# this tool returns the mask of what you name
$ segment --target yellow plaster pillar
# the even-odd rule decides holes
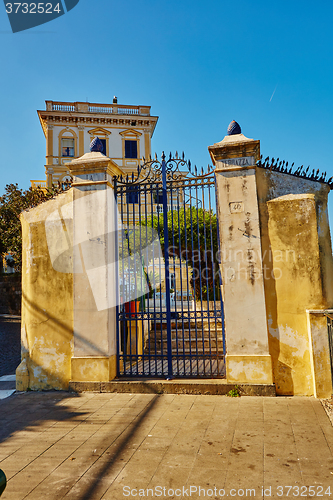
[[[260,155],[260,142],[246,138],[242,133],[227,136],[220,142],[208,148],[215,166],[220,242],[226,339],[226,374],[228,382],[234,383],[273,384],[271,357],[269,351],[261,251],[261,243],[255,167]]]
[[[330,350],[327,332],[328,332],[327,317],[333,318],[333,309],[327,311],[323,310],[307,310],[307,317],[309,340],[310,352],[313,375],[313,393],[315,397],[322,398],[331,398],[332,394],[332,379],[330,355]]]
[[[73,277],[74,317],[74,354],[71,365],[73,382],[96,381],[105,381],[112,380],[116,375],[116,304],[117,296],[115,272],[115,266],[109,264],[116,261],[115,236],[117,215],[117,208],[113,192],[113,176],[121,172],[116,164],[99,152],[93,151],[69,163],[68,167],[73,178],[73,242],[74,252],[73,259],[74,273]]]
[[[48,125],[47,127],[47,131],[46,150],[46,161],[47,165],[52,165],[53,163],[53,127],[52,125]]]
[[[150,135],[149,131],[145,131],[144,135],[144,139],[145,151],[144,157],[148,159],[151,155],[151,151],[150,147],[151,147]]]
[[[79,131],[79,155],[80,157],[84,155],[84,127],[80,127],[82,126],[78,127]]]
[[[46,165],[45,167],[46,169],[46,177],[47,187],[50,188],[51,188],[53,183],[53,179],[54,169]]]
[[[73,353],[73,282],[71,248],[66,244],[65,229],[70,228],[72,220],[68,207],[72,206],[73,196],[74,191],[70,190],[28,211],[23,211],[20,217],[22,225],[22,304],[21,327],[21,345],[22,361],[16,371],[16,378],[17,390],[47,390],[52,389],[67,390],[71,375],[71,360]]]
[[[317,212],[315,195],[311,193],[284,195],[267,202],[269,219],[268,228],[273,273],[268,281],[274,280],[275,296],[268,296],[268,311],[275,311],[273,324],[273,313],[270,329],[274,376],[277,394],[290,395],[309,395],[329,394],[331,390],[331,378],[329,369],[329,354],[327,330],[327,319],[321,314],[307,313],[307,310],[324,309],[326,304],[323,292],[323,281],[321,261],[321,251],[319,243]]]

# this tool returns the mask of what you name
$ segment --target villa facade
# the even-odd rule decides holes
[[[115,96],[112,104],[101,104],[85,102],[68,102],[46,101],[46,109],[37,111],[38,115],[46,140],[46,159],[45,168],[46,180],[31,180],[32,187],[51,187],[53,183],[64,182],[70,180],[68,163],[89,151],[89,145],[96,136],[103,142],[104,149],[103,153],[112,160],[126,174],[135,171],[144,158],[149,158],[151,154],[151,140],[159,117],[150,115],[151,106],[142,105],[119,105]]]

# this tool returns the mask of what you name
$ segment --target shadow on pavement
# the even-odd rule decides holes
[[[84,417],[87,413],[78,411],[69,411],[66,405],[59,404],[65,399],[74,398],[79,398],[80,396],[76,394],[71,394],[64,391],[50,391],[48,392],[36,392],[18,393],[6,399],[0,400],[0,412],[1,416],[0,437],[0,443],[11,437],[16,433],[23,430],[32,432],[37,429],[40,424],[49,420],[51,425],[56,421],[63,421],[80,416]]]
[[[124,450],[129,442],[135,435],[140,430],[140,426],[158,401],[159,396],[155,395],[149,402],[140,414],[133,421],[119,437],[117,440],[117,446],[114,452],[111,454],[109,459],[101,465],[95,469],[95,473],[88,488],[83,492],[82,496],[77,496],[77,500],[91,500],[93,493],[95,493],[101,479],[112,471],[113,466]],[[109,487],[103,487],[105,491],[101,492],[101,497]]]
[[[29,447],[29,441],[26,434],[31,433],[32,439],[34,432],[39,432],[41,425],[45,429],[47,421],[52,425],[58,422],[72,420],[79,424],[91,416],[91,411],[80,411],[79,405],[75,411],[70,411],[63,399],[81,399],[82,395],[58,391],[36,392],[19,393],[5,400],[0,401],[1,424],[0,429],[0,443],[8,439],[9,446],[13,443],[9,440],[22,430],[24,443],[17,443],[18,447]],[[92,500],[99,491],[102,497],[111,485],[112,481],[102,481],[105,476],[109,476],[115,466],[119,467],[119,460],[122,460],[122,455],[138,432],[142,432],[142,426],[161,396],[155,395],[145,399],[142,409],[125,428],[120,426],[119,431],[107,445],[103,439],[100,444],[103,451],[101,455],[97,455],[95,460],[89,464],[89,459],[87,455],[87,469],[82,471],[82,475],[78,480],[71,484],[66,494],[73,494],[77,500]],[[47,450],[48,445],[45,443],[46,449],[40,453],[42,454]],[[80,478],[87,477],[81,483]],[[141,405],[141,401],[137,400],[137,404]],[[63,498],[62,492],[59,498]],[[87,486],[86,480],[90,481]],[[82,449],[82,453],[87,452]],[[11,449],[10,453],[15,452]]]

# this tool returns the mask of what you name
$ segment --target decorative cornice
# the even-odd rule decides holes
[[[73,160],[65,165],[69,170],[72,176],[85,174],[106,173],[113,177],[115,175],[120,175],[124,172],[109,158],[98,152],[91,152],[87,153],[81,157]]]
[[[215,166],[217,162],[234,158],[248,157],[253,156],[255,160],[255,162],[259,160],[260,156],[260,141],[247,138],[242,134],[236,134],[238,135],[227,136],[220,142],[208,147],[208,149],[213,163]]]
[[[88,133],[93,135],[95,134],[102,133],[106,135],[111,135],[111,132],[103,128],[99,127],[95,128],[90,130],[88,130]],[[84,128],[83,126],[82,128]]]
[[[143,134],[134,129],[127,129],[118,133],[120,134],[118,135],[124,136],[133,134],[132,135],[138,136],[137,137],[142,135]]]
[[[119,126],[117,125],[125,126],[129,128],[134,117],[118,118],[112,117],[102,118],[94,116],[76,116],[65,114],[62,115],[58,114],[47,114],[41,113],[40,117],[42,121],[47,123],[51,122],[56,125],[57,124],[73,124],[77,125],[81,124],[88,125],[94,124],[98,125]],[[137,127],[155,127],[157,121],[157,117],[145,117],[141,119],[136,118]]]

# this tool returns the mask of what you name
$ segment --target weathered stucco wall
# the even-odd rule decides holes
[[[51,389],[67,389],[71,376],[71,358],[73,354],[73,275],[68,268],[66,273],[55,270],[50,259],[48,244],[45,229],[45,220],[51,214],[61,210],[62,206],[71,202],[74,197],[71,190],[33,209],[23,212],[21,216],[23,249],[22,280],[22,361],[17,370],[17,389],[24,390],[28,388],[34,390]],[[57,245],[56,230],[52,245]],[[70,220],[65,222],[64,231],[69,226]],[[66,254],[67,269],[70,256]],[[63,249],[59,249],[60,256]]]
[[[118,211],[113,189],[113,176],[123,173],[115,163],[98,151],[92,151],[68,164],[73,180],[72,184],[74,201],[73,208],[74,304],[74,355],[72,359],[72,381],[109,381],[116,377],[116,307],[118,298],[117,281],[117,258],[115,245],[118,220]]]
[[[18,389],[67,389],[70,381],[110,381],[116,376],[116,308],[118,295],[116,275],[117,271],[115,242],[118,217],[112,184],[113,175],[122,173],[112,161],[101,153],[93,151],[68,164],[73,178],[72,188],[67,192],[29,211],[24,212],[21,217],[23,241],[22,302],[22,361],[16,372]]]
[[[224,314],[226,337],[226,374],[227,382],[273,384],[272,364],[269,349],[264,288],[264,280],[261,272],[262,266],[262,258],[260,234],[260,214],[258,208],[258,201],[256,181],[256,164],[260,156],[260,142],[247,138],[241,134],[227,136],[220,142],[208,148],[215,166],[217,194],[217,207],[219,223],[220,245],[220,267],[223,285]]]
[[[218,207],[219,229],[221,240],[221,264],[222,272],[227,354],[226,358],[227,372],[227,378],[229,382],[249,383],[272,383],[272,368],[269,352],[264,291],[264,281],[261,273],[262,265],[259,218],[255,176],[255,167],[244,171],[224,171],[217,161],[216,182],[218,193]]]
[[[272,358],[274,378],[278,394],[296,394],[328,396],[331,392],[330,376],[327,381],[327,364],[330,357],[327,348],[327,326],[324,317],[321,321],[321,329],[312,328],[307,316],[307,309],[324,309],[331,308],[333,304],[333,267],[331,243],[327,212],[327,200],[329,189],[328,185],[257,167],[256,171],[260,221],[266,305],[270,351]],[[316,354],[317,359],[322,358],[325,368],[321,369],[315,361],[312,345],[322,346],[322,352]]]
[[[330,189],[328,184],[257,166],[260,155],[260,142],[244,137],[237,122],[230,122],[230,135],[208,148],[213,162],[216,167],[217,205],[219,221],[221,252],[221,267],[223,285],[227,352],[226,357],[227,380],[235,382],[254,382],[269,383],[269,371],[278,394],[299,394],[329,397],[332,391],[327,329],[326,310],[333,307],[333,266],[331,240],[328,222],[327,200]]]
[[[330,397],[332,393],[332,379],[330,358],[327,354],[329,351],[329,342],[327,333],[327,319],[326,315],[318,311],[307,311],[308,326],[310,350],[312,361],[312,369],[314,385],[314,395],[321,398]]]

